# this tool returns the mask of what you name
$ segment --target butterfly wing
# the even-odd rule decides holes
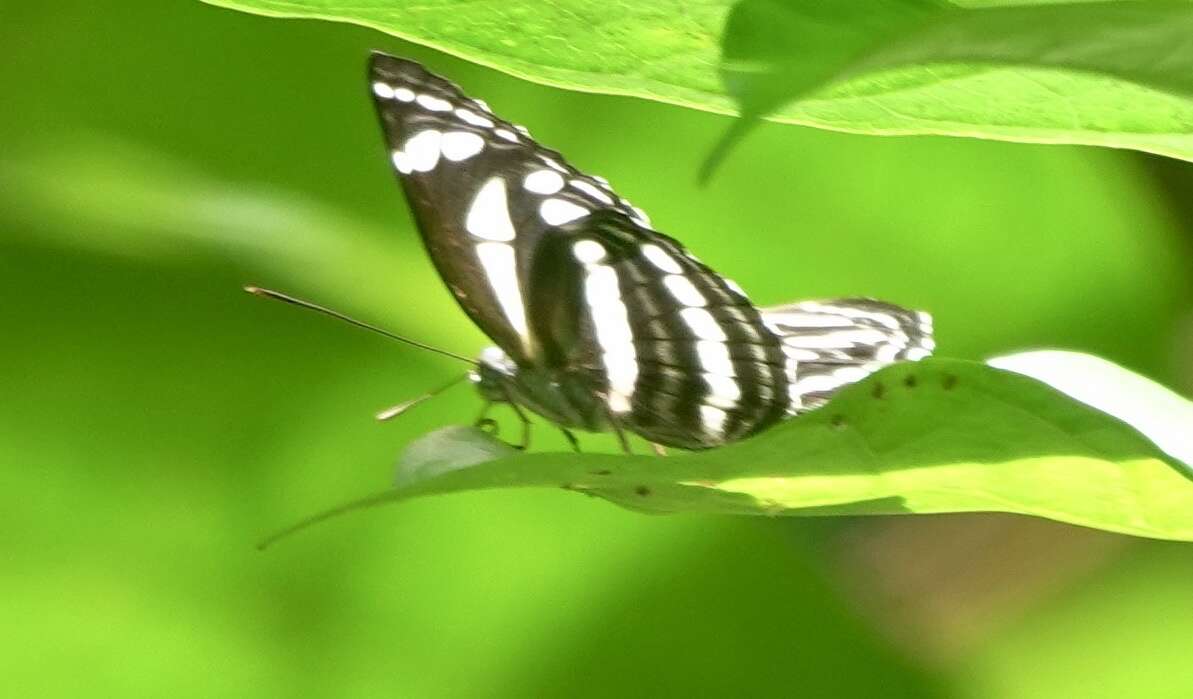
[[[618,424],[656,443],[692,449],[711,447],[752,434],[787,415],[789,403],[786,361],[780,342],[742,291],[691,256],[677,241],[639,224],[622,213],[606,209],[564,225],[543,246],[542,256],[531,277],[532,300],[541,308],[571,307],[571,313],[558,318],[547,313],[539,317],[542,334],[556,339],[563,364],[605,379],[596,389],[604,395],[609,414]]]
[[[781,340],[784,351],[790,361],[791,392],[797,411],[815,408],[827,401],[836,390],[896,361],[914,361],[930,355],[935,347],[931,315],[924,312],[909,310],[893,304],[866,298],[847,298],[821,301],[808,301],[761,309],[761,317],[768,328]]]
[[[543,362],[543,339],[535,333],[527,303],[529,269],[543,237],[559,226],[599,210],[617,211],[631,220],[646,221],[643,214],[612,192],[604,181],[575,171],[559,153],[536,144],[524,129],[494,115],[484,102],[467,97],[456,85],[430,73],[417,63],[375,52],[368,68],[374,100],[390,153],[426,247],[443,280],[472,320],[519,364]]]

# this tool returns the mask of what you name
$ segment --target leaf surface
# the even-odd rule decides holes
[[[1090,144],[1139,150],[1193,160],[1193,46],[1185,39],[1193,33],[1193,2],[984,3],[969,8],[931,0],[878,0],[872,3],[821,3],[808,0],[683,1],[679,0],[555,0],[551,2],[397,2],[386,0],[204,0],[212,4],[270,16],[317,18],[363,25],[537,82],[582,91],[634,96],[721,113],[741,112],[788,123],[866,134],[936,134],[1031,142]]]
[[[432,433],[410,446],[400,465],[396,489],[342,509],[432,494],[505,487],[553,487],[586,493],[641,512],[788,515],[892,514],[997,511],[1026,514],[1133,535],[1193,541],[1193,470],[1131,426],[1028,376],[965,360],[929,359],[895,365],[845,389],[824,407],[781,424],[753,438],[713,450],[667,456],[542,453],[518,454],[481,430],[453,426]],[[1112,392],[1116,381],[1130,374],[1128,391],[1140,398],[1174,399],[1167,416],[1193,422],[1193,404],[1119,367],[1100,361],[1105,368],[1090,380]],[[1089,369],[1082,356],[1066,352],[1072,364]]]

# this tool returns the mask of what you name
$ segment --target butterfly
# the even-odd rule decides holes
[[[822,405],[836,390],[896,361],[921,359],[934,350],[930,315],[864,297],[811,301],[766,308],[755,307],[740,286],[714,272],[674,239],[654,229],[645,213],[617,194],[604,179],[577,171],[562,155],[535,142],[526,129],[497,116],[485,103],[412,61],[375,52],[369,64],[370,88],[392,163],[432,263],[462,309],[496,345],[481,352],[472,379],[487,405],[502,403],[540,415],[562,429],[575,445],[570,429],[616,433],[627,450],[626,432],[636,434],[654,444],[692,450],[711,448],[754,435],[783,420]]]

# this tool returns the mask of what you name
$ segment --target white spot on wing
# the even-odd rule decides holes
[[[724,376],[734,376],[735,372],[727,345],[723,342],[711,340],[701,340],[696,343],[696,349],[699,362],[706,373]]]
[[[665,275],[663,281],[664,285],[676,300],[684,306],[695,307],[706,306],[708,302],[705,298],[689,279],[681,275],[675,274]]]
[[[793,388],[794,393],[802,397],[809,393],[816,393],[832,391],[846,383],[829,374],[811,376],[797,381]]]
[[[454,131],[443,134],[441,148],[444,157],[451,161],[463,161],[479,153],[484,147],[484,139],[476,133],[463,131]]]
[[[903,346],[892,344],[879,345],[875,354],[875,361],[879,364],[887,364],[895,361]]]
[[[678,274],[682,272],[682,268],[677,261],[661,248],[654,244],[649,243],[641,246],[642,254],[656,267],[665,272],[673,274]]]
[[[394,150],[391,155],[391,159],[395,168],[403,174],[409,174],[414,170],[410,158],[403,150]]]
[[[394,89],[389,85],[380,81],[375,81],[372,86],[374,94],[378,97],[384,99],[392,99],[394,96]]]
[[[415,93],[407,87],[398,87],[393,90],[393,98],[406,103],[413,102],[416,97]]]
[[[748,296],[742,287],[733,280],[724,277],[723,281],[730,290],[743,298],[748,298]]]
[[[556,198],[551,198],[544,201],[540,206],[540,214],[546,223],[553,226],[561,225],[583,217],[589,214],[589,210],[568,201]]]
[[[598,262],[606,257],[606,249],[598,242],[586,239],[577,241],[573,245],[573,253],[576,259],[582,263],[587,264]]]
[[[819,334],[788,334],[783,339],[784,343],[794,347],[809,349],[820,349],[849,348],[859,345],[877,345],[885,342],[892,341],[901,346],[896,337],[892,337],[880,331],[873,329],[859,328],[855,329],[832,331]]]
[[[440,147],[442,138],[441,132],[433,129],[428,129],[417,134],[408,139],[403,149],[408,157],[412,170],[418,172],[427,172],[433,169],[438,162],[441,151]]]
[[[858,366],[845,366],[829,373],[809,376],[798,380],[795,384],[794,389],[801,397],[810,393],[817,393],[833,391],[843,386],[860,380],[870,374],[871,370]]]
[[[638,374],[635,349],[626,306],[621,300],[617,274],[611,266],[598,264],[586,264],[585,300],[590,311],[598,344],[602,350],[602,359],[609,382],[608,406],[615,414],[629,411],[631,407],[630,399],[633,394]]]
[[[518,137],[514,132],[504,128],[498,128],[493,131],[497,136],[508,141],[514,142],[518,142]]]
[[[849,366],[838,369],[832,373],[835,377],[846,383],[851,383],[859,381],[869,375],[872,371],[863,367],[852,366]]]
[[[709,392],[704,398],[705,402],[724,409],[732,409],[736,407],[741,397],[741,388],[734,378],[720,374],[704,373],[703,378],[708,386]]]
[[[416,100],[419,105],[431,111],[441,112],[452,111],[452,106],[450,102],[441,98],[428,94],[421,94],[417,96]]]
[[[850,327],[855,324],[851,319],[835,314],[802,313],[796,312],[772,313],[763,312],[762,317],[765,323],[781,335],[794,329],[807,328],[840,327]],[[781,327],[786,325],[786,331]]]
[[[782,350],[787,358],[797,361],[816,361],[822,358],[821,354],[811,350],[795,348],[787,345],[783,345]]]
[[[700,405],[700,414],[703,425],[706,432],[711,435],[720,435],[724,433],[725,425],[727,418],[727,414],[723,409],[708,405]]]
[[[495,125],[491,119],[482,116],[466,108],[457,108],[454,113],[461,120],[471,125],[487,128],[491,128]]]
[[[897,318],[888,313],[875,311],[870,311],[847,305],[839,305],[817,302],[805,302],[798,304],[799,308],[821,313],[834,314],[852,318],[871,320],[891,329],[900,329],[900,324]]]
[[[697,337],[703,340],[713,340],[724,343],[727,339],[726,334],[709,311],[703,308],[689,307],[680,311],[681,317]]]
[[[551,195],[560,191],[564,185],[564,181],[561,175],[557,172],[547,169],[535,171],[527,175],[523,182],[524,188],[532,192],[545,195]]]
[[[607,205],[613,205],[614,201],[608,194],[597,187],[584,180],[578,179],[573,179],[568,182],[572,187],[586,194],[596,200]]]
[[[504,179],[499,176],[493,176],[483,185],[473,200],[466,217],[465,226],[469,233],[477,237],[493,241],[512,241],[516,235],[508,210],[506,189]]]
[[[476,252],[491,287],[503,312],[510,324],[524,340],[528,337],[528,330],[520,287],[518,282],[515,251],[511,245],[499,242],[485,242],[477,245]]]
[[[801,411],[804,406],[802,394],[798,391],[794,382],[788,385],[788,399],[787,414],[795,414]]]

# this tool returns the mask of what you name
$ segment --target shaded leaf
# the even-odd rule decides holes
[[[454,305],[428,266],[410,263],[403,247],[417,245],[415,237],[392,236],[383,226],[333,207],[271,187],[221,181],[187,163],[133,144],[107,139],[97,134],[73,134],[54,145],[0,161],[0,204],[10,218],[24,223],[39,239],[106,254],[151,259],[184,259],[200,254],[224,255],[246,270],[245,282],[274,285],[371,318],[384,319],[393,315],[393,300],[401,298],[405,287],[392,277],[400,269],[405,282],[427,290],[422,304],[449,309]],[[405,327],[407,332],[443,346],[444,323],[426,321]],[[461,318],[460,327],[470,330]]]

